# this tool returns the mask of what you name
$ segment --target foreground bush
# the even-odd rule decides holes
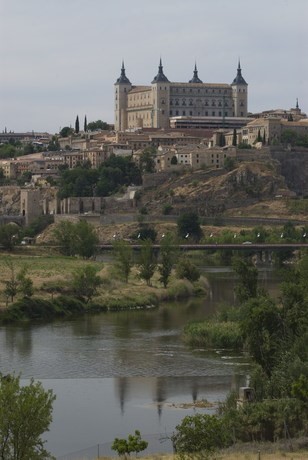
[[[207,455],[217,449],[228,446],[231,442],[231,437],[227,426],[223,418],[220,418],[214,415],[202,414],[197,414],[192,416],[186,416],[182,421],[180,425],[176,426],[176,430],[172,438],[173,445],[177,453],[182,454],[189,454],[198,452],[202,452],[202,458],[207,458]]]

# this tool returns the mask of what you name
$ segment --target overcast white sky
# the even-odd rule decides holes
[[[113,123],[113,99],[114,83],[120,72],[122,57],[125,61],[126,73],[133,84],[148,85],[156,74],[160,55],[163,61],[164,71],[170,81],[188,81],[192,76],[195,59],[198,65],[199,77],[205,82],[231,83],[236,74],[237,63],[240,56],[243,75],[249,85],[249,111],[254,112],[274,108],[288,109],[295,106],[297,96],[303,112],[308,112],[308,0],[88,0],[0,0],[0,130],[25,131],[41,131],[58,132],[61,127],[74,125],[77,113],[82,125],[86,113],[88,122],[99,119]]]

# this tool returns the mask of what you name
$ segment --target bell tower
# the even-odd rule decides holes
[[[169,128],[169,118],[170,102],[169,104],[170,96],[170,83],[168,79],[165,75],[163,71],[162,61],[160,58],[160,61],[157,74],[154,78],[152,82],[152,95],[153,105],[151,115],[151,124],[153,128]]]
[[[231,85],[232,89],[232,93],[234,109],[233,108],[234,112],[233,116],[238,117],[247,117],[248,107],[247,109],[248,93],[248,85],[242,75],[241,70],[240,61],[239,59],[237,71],[237,74]]]
[[[120,76],[115,83],[115,95],[114,93],[115,99],[114,103],[115,111],[115,131],[125,131],[127,128],[127,105],[128,93],[132,87],[131,83],[127,77],[125,72],[124,61],[122,61],[122,65],[121,72]]]

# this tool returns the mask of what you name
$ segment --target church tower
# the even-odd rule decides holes
[[[160,58],[160,61],[157,74],[154,78],[152,82],[152,98],[153,104],[151,116],[151,126],[154,128],[169,128],[169,109],[170,111],[169,103],[170,83],[167,77],[165,76],[163,70],[162,61]]]
[[[117,80],[115,84],[115,131],[125,131],[127,128],[127,103],[128,93],[132,87],[131,83],[127,77],[125,73],[124,61],[122,61],[122,65],[120,77]]]
[[[247,109],[248,93],[248,85],[242,75],[241,70],[240,61],[239,61],[237,70],[237,74],[231,85],[232,89],[232,93],[234,108],[234,112],[233,116],[238,117],[247,117],[248,107]]]

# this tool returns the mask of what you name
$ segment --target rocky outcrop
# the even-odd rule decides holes
[[[272,153],[273,158],[279,161],[281,168],[281,172],[289,189],[295,192],[299,196],[308,197],[308,149],[300,148],[295,148],[291,150],[278,150]]]
[[[146,207],[149,213],[161,213],[163,208],[167,204],[172,206],[172,213],[177,214],[193,209],[202,216],[214,216],[222,213],[229,209],[236,208],[243,206],[248,206],[263,200],[274,199],[278,192],[287,195],[291,193],[285,183],[284,177],[280,173],[280,168],[279,163],[274,161],[265,163],[256,161],[240,163],[237,168],[229,172],[222,170],[215,170],[215,174],[210,175],[205,172],[194,173],[177,178],[167,182],[154,192],[144,193],[142,200],[142,205]]]

